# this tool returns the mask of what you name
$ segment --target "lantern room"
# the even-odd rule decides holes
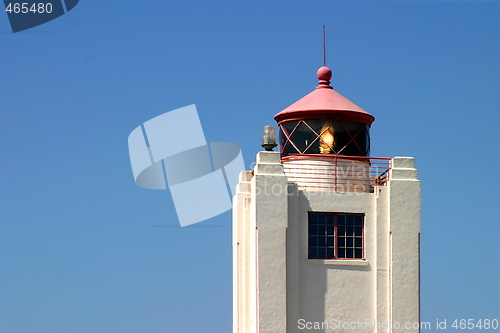
[[[319,83],[315,90],[279,113],[274,117],[279,126],[279,134],[280,152],[282,157],[297,155],[317,155],[368,156],[370,151],[370,142],[369,129],[373,121],[374,117],[335,91],[329,83],[333,72],[326,66],[319,68],[317,75]]]
[[[317,73],[319,84],[315,90],[279,113],[275,117],[279,127],[279,133],[280,155],[288,180],[297,184],[300,190],[313,191],[355,192],[373,193],[375,186],[386,184],[389,167],[388,159],[368,157],[370,153],[370,138],[369,129],[374,120],[374,117],[335,91],[330,84],[332,73],[328,67],[322,66]]]

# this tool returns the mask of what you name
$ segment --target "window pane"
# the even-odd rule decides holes
[[[309,246],[315,246],[319,245],[317,243],[317,237],[315,236],[310,236],[309,239]]]
[[[309,144],[316,138],[316,136],[304,123],[300,123],[291,137],[291,140],[300,151],[300,153],[304,152],[304,151]],[[288,145],[293,147],[291,144]]]
[[[323,225],[318,225],[318,235],[325,235],[326,227]]]
[[[358,237],[356,237],[355,242],[355,246],[358,247],[362,247],[362,238]]]
[[[334,235],[334,226],[327,226],[327,234],[330,235]]]
[[[319,223],[317,221],[318,214],[309,213],[309,223],[311,224],[315,224]]]
[[[337,218],[337,222],[339,226],[341,225],[345,225],[345,215],[338,215]]]
[[[355,235],[358,236],[362,236],[362,227],[355,227]]]
[[[362,224],[363,216],[357,215],[356,215],[354,219],[355,221],[355,223],[353,224],[361,226]]]
[[[354,258],[354,256],[353,249],[348,248],[347,250],[346,248],[346,258]]]
[[[288,139],[287,139],[283,130],[283,129],[290,135],[295,127],[297,125],[298,121],[289,121],[291,122],[282,123],[280,126],[279,135],[279,139],[280,149],[281,149],[283,153],[287,154],[292,153],[299,153],[288,141],[288,145],[286,143]]]
[[[346,258],[345,253],[345,249],[338,249],[338,258]]]
[[[361,259],[362,257],[362,250],[360,249],[356,249],[355,252],[355,258],[357,258]]]
[[[326,249],[324,248],[318,248],[318,258],[325,258],[326,256]]]
[[[338,226],[337,230],[338,232],[338,236],[345,236],[345,227]]]
[[[317,225],[309,225],[309,235],[317,235]]]
[[[318,241],[317,245],[320,246],[326,246],[326,237],[324,236],[320,236],[318,237]]]
[[[334,237],[328,237],[327,240],[327,245],[330,246],[334,246]]]
[[[351,226],[346,226],[346,236],[352,236],[354,231],[353,229],[355,229]]]
[[[360,151],[364,156],[368,156],[370,147],[369,140],[369,127],[365,125],[365,128],[360,131],[355,138],[355,140],[358,146],[357,145],[356,149],[360,149]]]
[[[354,223],[354,216],[352,215],[346,215],[345,220],[346,218],[346,225],[353,225]]]
[[[327,249],[327,256],[329,259],[334,258],[334,249]]]
[[[315,247],[310,247],[309,250],[309,258],[317,258],[317,248]]]
[[[341,154],[353,156],[366,156],[369,149],[367,138],[368,132],[369,127],[362,124],[351,122],[340,122],[343,126],[349,133],[343,133],[343,135],[339,135],[338,145],[338,149],[345,148],[339,153]],[[354,137],[353,141],[349,140]]]
[[[334,214],[325,214],[327,224],[333,226],[334,224]]]
[[[368,126],[366,126],[365,144],[366,150],[366,156],[370,156],[370,135],[369,131],[370,127]]]
[[[306,123],[319,135],[319,139],[315,141],[307,151],[306,153],[311,154],[331,154],[335,153],[335,123],[331,120],[325,120],[316,119],[312,120],[305,120]],[[314,134],[314,139],[316,139],[316,134]]]
[[[353,238],[349,237],[347,238],[346,239],[346,247],[353,247]]]
[[[345,238],[343,237],[338,237],[338,246],[341,247],[345,247]]]

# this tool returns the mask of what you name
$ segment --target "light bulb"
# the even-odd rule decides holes
[[[268,125],[263,128],[262,142],[261,146],[267,151],[272,151],[274,147],[276,147],[277,146],[276,141],[276,134],[274,126],[270,125]]]
[[[335,142],[333,126],[328,123],[324,125],[323,126],[320,131],[320,145],[319,149],[321,154],[329,154],[332,152],[334,145]]]

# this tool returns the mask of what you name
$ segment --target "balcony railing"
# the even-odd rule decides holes
[[[385,186],[389,178],[389,171],[391,167],[391,158],[350,156],[314,154],[306,155],[290,155],[282,157],[283,166],[289,181],[297,183],[300,190],[313,191],[347,192],[366,193],[373,193],[376,186]]]

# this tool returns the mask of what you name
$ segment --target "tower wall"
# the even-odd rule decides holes
[[[374,207],[374,194],[360,193],[312,192],[302,191],[298,193],[299,215],[289,217],[296,220],[294,227],[298,230],[299,238],[299,256],[288,261],[290,274],[298,280],[299,316],[289,321],[290,325],[288,332],[299,332],[298,326],[300,318],[306,322],[322,322],[326,320],[331,329],[340,323],[373,318],[374,306],[374,268],[372,263],[376,252],[374,246],[374,228],[375,224]],[[366,260],[308,259],[308,215],[310,211],[316,212],[365,213],[365,246]],[[298,292],[296,289],[288,289],[288,297]],[[299,270],[295,273],[291,273],[295,269]]]
[[[260,152],[257,157],[257,164],[253,173],[245,172],[240,173],[240,180],[234,200],[233,239],[233,267],[238,271],[234,273],[234,332],[243,333],[259,332],[263,333],[286,332],[287,301],[286,297],[287,279],[286,269],[287,263],[287,247],[288,203],[286,190],[288,182],[283,170],[279,153],[275,152]]]
[[[414,159],[407,157],[395,157],[392,162],[393,167],[391,171],[388,187],[388,209],[390,240],[389,248],[390,266],[390,292],[389,296],[390,306],[390,317],[393,322],[420,322],[419,304],[420,276],[419,264],[420,216],[420,182],[417,178],[417,171],[414,167]],[[419,332],[418,329],[413,328],[404,330],[408,332]]]
[[[329,330],[345,322],[365,324],[348,330],[359,332],[389,332],[388,323],[397,323],[401,324],[419,322],[419,256],[420,188],[412,158],[395,157],[392,161],[392,168],[387,186],[377,187],[374,193],[347,193],[300,191],[294,182],[289,185],[277,152],[259,152],[254,172],[242,172],[234,201],[233,222],[234,274],[234,333],[251,333],[300,332],[299,322],[327,322]],[[309,212],[364,213],[364,246],[365,260],[308,259],[308,214]],[[417,332],[420,330],[404,328],[404,332]]]

